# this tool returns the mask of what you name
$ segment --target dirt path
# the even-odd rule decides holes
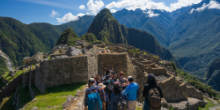
[[[65,110],[84,110],[83,102],[85,101],[83,101],[85,93],[85,88],[86,90],[87,86],[84,86],[83,89],[77,91],[76,96],[75,94],[74,98],[71,103]]]
[[[220,110],[220,105],[216,105],[213,107],[209,108],[209,110]]]

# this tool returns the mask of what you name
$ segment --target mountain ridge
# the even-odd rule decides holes
[[[88,31],[88,33],[94,33],[92,34],[96,35],[97,39],[109,43],[109,42],[114,43],[120,43],[132,45],[138,48],[157,55],[164,59],[173,59],[173,58],[170,52],[161,46],[160,45],[153,36],[146,32],[142,31],[132,28],[127,28],[126,26],[120,25],[116,19],[113,16],[108,9],[104,9],[100,11],[95,18]]]

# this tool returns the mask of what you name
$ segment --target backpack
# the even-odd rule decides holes
[[[88,99],[87,98],[88,102],[88,110],[102,110],[102,102],[100,96],[98,92],[91,92],[87,95]]]
[[[161,99],[159,90],[157,88],[153,88],[149,90],[149,97],[148,95],[149,100],[149,104],[151,109],[154,110],[160,110],[161,108]]]

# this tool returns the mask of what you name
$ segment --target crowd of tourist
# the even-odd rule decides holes
[[[112,71],[106,71],[105,75],[101,77],[100,74],[93,78],[90,78],[88,84],[88,88],[86,89],[84,101],[84,106],[85,110],[136,110],[136,106],[137,100],[139,96],[139,85],[135,82],[133,77],[131,76],[125,77],[125,74],[122,72],[117,73]],[[153,75],[149,75],[148,79],[148,83],[144,86],[143,96],[146,97],[144,105],[143,110],[157,110],[157,108],[160,108],[160,98],[163,97],[162,94],[161,89],[157,86],[155,77]],[[154,107],[156,109],[150,109]],[[151,95],[150,97],[148,96]]]

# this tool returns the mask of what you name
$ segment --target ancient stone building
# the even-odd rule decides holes
[[[35,77],[35,86],[42,92],[44,92],[46,88],[60,85],[67,84],[76,83],[87,82],[88,78],[88,63],[87,56],[75,56],[77,57],[73,57],[58,59],[43,62],[40,64],[40,68],[36,70]]]
[[[99,74],[103,75],[106,71],[107,70],[112,69],[116,72],[118,72],[122,71],[126,73],[126,74],[130,74],[132,68],[128,68],[129,66],[129,59],[127,53],[114,53],[116,54],[112,53],[114,54],[99,54],[97,59],[98,65],[98,74]]]
[[[34,83],[37,88],[42,92],[43,92],[47,89],[45,88],[61,85],[67,84],[78,83],[87,82],[89,77],[90,77],[94,76],[99,73],[103,73],[108,69],[112,69],[116,71],[117,72],[123,71],[127,74],[131,74],[132,70],[132,68],[127,53],[116,53],[112,54],[108,53],[109,54],[100,54],[92,56],[76,56],[64,58],[60,58],[42,62],[39,67],[35,72]]]

